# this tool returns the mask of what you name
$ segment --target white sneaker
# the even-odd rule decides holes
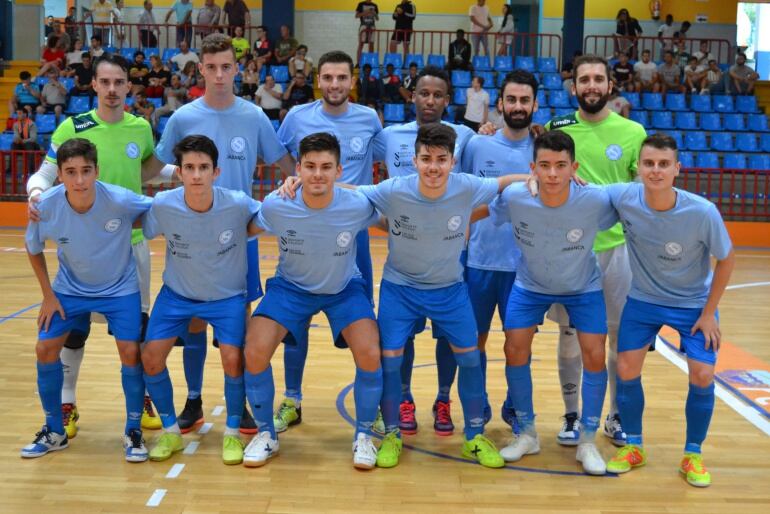
[[[623,447],[626,443],[626,433],[622,430],[621,420],[618,414],[608,415],[605,420],[604,429],[604,435],[611,440],[612,444],[618,447]]]
[[[500,454],[506,462],[516,462],[526,455],[537,454],[540,450],[539,439],[537,435],[532,435],[525,433],[523,433],[516,438],[507,446],[499,451]]]
[[[606,475],[606,464],[603,458],[599,452],[595,444],[586,442],[578,445],[576,456],[576,460],[582,464],[583,469],[587,474],[594,475]]]
[[[49,452],[62,450],[68,448],[68,438],[66,433],[60,434],[51,431],[46,424],[35,436],[33,442],[25,446],[21,451],[21,458],[35,458],[43,456]]]
[[[269,432],[260,432],[253,438],[244,451],[243,464],[247,467],[259,467],[264,465],[271,458],[279,454],[279,443],[277,439],[272,439]]]
[[[133,429],[123,436],[123,446],[125,453],[125,460],[128,462],[143,462],[148,460],[148,451],[145,445],[141,430]]]
[[[377,460],[377,449],[373,442],[371,437],[363,433],[358,433],[357,437],[352,446],[353,452],[353,466],[358,469],[367,470],[374,468]]]

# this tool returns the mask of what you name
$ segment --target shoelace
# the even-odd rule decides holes
[[[437,402],[436,411],[436,422],[443,424],[447,424],[451,423],[450,404],[447,402]]]
[[[43,440],[45,440],[45,444],[52,445],[53,443],[50,430],[44,429],[36,433],[34,444],[39,444]]]
[[[575,425],[578,419],[576,415],[570,415],[564,416],[564,425],[565,423],[564,431],[566,432],[570,432],[575,430]]]
[[[135,430],[131,430],[128,435],[131,442],[132,448],[141,448],[143,441],[141,432]]]
[[[415,421],[415,407],[413,403],[404,402],[400,406],[400,414],[402,421],[409,422]]]

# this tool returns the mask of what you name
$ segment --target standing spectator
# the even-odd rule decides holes
[[[13,137],[11,149],[17,151],[35,151],[40,149],[37,140],[37,128],[34,122],[30,118],[30,113],[24,109],[16,109],[16,120],[13,124]],[[26,160],[26,170],[31,174],[34,170],[34,155],[29,155]]]
[[[92,36],[90,41],[91,43],[89,50],[89,52],[92,58],[95,59],[102,56],[105,51],[102,45],[102,37],[99,35]]]
[[[698,60],[696,56],[691,56],[687,65],[684,70],[685,80],[685,84],[692,94],[696,94],[705,88],[706,74],[706,68],[698,64]]]
[[[249,53],[250,47],[250,43],[247,39],[243,37],[244,30],[243,27],[237,26],[234,29],[234,35],[232,39],[232,43],[233,49],[235,53],[236,62],[241,62],[241,60],[246,58]]]
[[[82,63],[75,67],[75,84],[73,88],[70,92],[70,96],[88,96],[93,99],[94,93],[92,85],[94,74],[91,53],[85,52],[81,55]]]
[[[681,25],[679,30],[674,35],[674,40],[672,50],[675,62],[679,64],[681,68],[687,65],[690,55],[688,51],[687,34],[691,26],[690,21],[684,21]]]
[[[40,103],[40,91],[37,85],[33,84],[31,74],[27,71],[22,71],[19,75],[20,83],[15,86],[13,95],[9,104],[9,111],[13,112],[20,109],[26,111],[30,116]]]
[[[222,24],[228,26],[228,34],[232,36],[234,33],[237,26],[247,28],[251,25],[250,12],[248,7],[243,0],[226,0],[223,10]]]
[[[188,102],[195,100],[204,96],[206,87],[204,78],[202,74],[197,73],[195,79],[194,84],[188,88],[187,93],[187,98]]]
[[[395,29],[390,42],[389,52],[395,53],[399,43],[403,43],[403,53],[405,57],[409,52],[409,47],[414,20],[416,16],[416,8],[410,0],[402,0],[396,7],[392,16],[395,21]]]
[[[283,100],[283,107],[279,114],[279,120],[282,121],[290,109],[297,105],[309,103],[314,100],[314,92],[312,86],[306,83],[306,78],[304,72],[298,71],[282,96]]]
[[[47,74],[48,81],[43,87],[40,99],[41,103],[37,108],[38,114],[51,113],[55,114],[57,126],[60,121],[64,109],[66,105],[67,97],[67,89],[58,79],[59,75],[57,71],[52,69]]]
[[[673,25],[674,19],[672,14],[668,14],[665,19],[665,23],[660,26],[658,32],[658,39],[661,43],[660,58],[662,61],[665,50],[673,50],[673,37],[677,31]]]
[[[634,76],[633,74],[634,70],[629,62],[628,57],[625,53],[621,53],[618,58],[618,62],[613,66],[612,75],[617,88],[621,91],[634,92]]]
[[[732,66],[729,70],[730,83],[731,87],[730,91],[732,94],[745,95],[753,95],[755,82],[760,78],[756,72],[746,65],[746,55],[740,52],[736,57],[736,64]]]
[[[204,5],[198,12],[196,20],[196,32],[201,38],[201,40],[206,36],[218,30],[222,13],[221,8],[217,5],[214,0],[204,0]]]
[[[59,38],[59,44],[65,53],[69,52],[71,50],[73,41],[68,33],[62,29],[62,24],[58,21],[54,21],[53,28],[54,26],[54,30],[53,34]]]
[[[117,0],[112,12],[113,19],[113,23],[115,26],[115,32],[116,46],[121,49],[125,40],[125,30],[123,14],[124,4],[124,0]]]
[[[280,37],[275,44],[274,55],[275,63],[278,65],[287,65],[290,58],[294,56],[298,47],[298,43],[296,39],[291,36],[289,27],[283,24],[280,28]]]
[[[638,38],[643,32],[641,27],[637,19],[631,17],[627,9],[623,8],[618,11],[616,19],[615,41],[616,45],[616,56],[620,53],[626,53],[632,59],[637,59],[636,48]]]
[[[413,102],[413,95],[416,87],[418,68],[416,63],[413,62],[409,64],[409,70],[408,75],[404,79],[399,90],[399,92],[405,103],[409,103]]]
[[[272,75],[267,75],[264,83],[257,88],[255,103],[262,108],[270,120],[279,120],[280,112],[282,105],[282,96],[283,90],[280,84],[276,83]]]
[[[485,6],[486,0],[477,0],[476,4],[471,5],[469,9],[469,13],[471,33],[471,39],[473,43],[474,51],[474,55],[479,55],[481,46],[484,46],[484,53],[487,57],[489,54],[488,48],[487,33],[493,26],[488,7]]]
[[[187,89],[182,84],[178,75],[172,75],[169,86],[165,88],[164,95],[164,104],[152,113],[152,122],[153,128],[157,128],[159,118],[171,114],[184,104],[187,94]]]
[[[660,89],[665,99],[665,96],[669,90],[673,90],[674,92],[683,93],[685,92],[685,86],[681,82],[681,78],[682,74],[680,66],[674,62],[674,57],[672,51],[666,51],[664,54],[664,62],[659,66],[657,71],[659,80]]]
[[[660,88],[658,81],[657,65],[650,60],[651,56],[650,50],[645,49],[642,53],[642,61],[637,61],[634,65],[634,74],[636,82],[636,91],[641,92],[658,92]]]
[[[513,43],[513,35],[515,32],[515,20],[510,5],[504,2],[502,9],[502,13],[503,17],[499,31],[503,36],[499,43],[499,47],[497,55],[503,56],[509,54],[509,49]],[[502,124],[496,128],[503,128]]]
[[[132,85],[131,94],[134,95],[138,92],[142,91],[148,84],[148,80],[147,76],[150,71],[145,62],[145,54],[141,51],[137,51],[134,56],[134,60],[129,69],[129,79]]]
[[[152,121],[152,116],[154,109],[154,105],[148,101],[145,93],[140,91],[134,95],[134,101],[132,106],[130,112],[136,116],[141,117],[150,122]]]
[[[184,66],[184,68],[180,70],[176,73],[179,77],[182,85],[187,88],[189,88],[195,85],[197,70],[197,64],[193,61],[188,61]]]
[[[456,39],[450,43],[449,50],[449,54],[448,67],[450,71],[457,69],[466,70],[471,70],[471,46],[465,38],[465,33],[463,29],[457,29],[456,34]]]
[[[253,47],[254,49],[254,56],[257,63],[257,69],[260,73],[263,66],[271,64],[272,60],[272,45],[269,40],[267,27],[261,25],[256,28],[257,36]]]
[[[95,0],[91,5],[90,10],[86,12],[84,19],[90,18],[94,24],[92,31],[92,36],[98,36],[100,43],[109,44],[110,40],[110,25],[112,22],[113,10],[114,8],[111,2],[107,0]],[[91,54],[95,57],[99,56]]]
[[[257,62],[253,59],[247,62],[247,64],[244,70],[242,78],[240,96],[251,100],[255,97],[259,84],[259,73],[257,70]]]
[[[372,75],[372,66],[368,63],[363,65],[363,72],[359,78],[357,86],[358,90],[358,103],[368,106],[378,111],[380,110],[380,106],[382,94],[382,84],[376,77]]]
[[[631,107],[630,103],[627,99],[619,95],[618,89],[612,88],[609,93],[609,97],[607,103],[608,108],[612,111],[626,118],[629,118]]]
[[[355,17],[360,20],[357,56],[357,62],[360,62],[362,50],[364,45],[368,45],[368,51],[372,52],[374,48],[374,31],[376,22],[379,21],[379,9],[375,2],[366,0],[359,2],[356,8]]]
[[[305,44],[298,46],[295,55],[289,59],[288,63],[290,76],[294,77],[297,72],[303,72],[306,78],[312,82],[313,72],[313,60],[307,56],[308,48]]]
[[[725,90],[724,81],[723,83],[724,77],[721,69],[720,69],[716,60],[710,59],[703,90],[701,90],[701,94],[716,94],[723,93]]]
[[[199,58],[197,54],[190,50],[188,42],[185,40],[181,40],[179,44],[180,53],[173,56],[170,60],[170,67],[174,66],[178,69],[184,69],[187,63],[190,62],[199,63]]]
[[[583,54],[581,50],[578,50],[574,52],[572,60],[568,61],[565,60],[562,66],[561,72],[560,74],[562,81],[563,88],[572,96],[572,88],[574,81],[573,73],[574,71],[574,61]]]
[[[472,86],[467,89],[467,103],[463,123],[477,133],[480,125],[485,124],[488,120],[488,111],[490,100],[488,92],[483,89],[484,80],[483,77],[474,77],[472,80]]]
[[[159,35],[159,28],[153,14],[153,3],[149,0],[144,0],[143,5],[143,10],[138,20],[139,24],[140,46],[146,48],[156,48],[158,45],[157,35]]]
[[[401,80],[399,75],[395,71],[393,63],[386,66],[386,71],[381,80],[382,82],[383,99],[384,103],[402,103],[403,100],[399,92],[401,85]]]
[[[73,6],[68,8],[68,15],[65,17],[64,22],[65,27],[64,28],[65,32],[69,35],[70,41],[74,43],[75,40],[79,38],[79,26],[77,25],[76,8]]]
[[[46,21],[44,25],[44,38],[47,40],[50,35],[54,33],[54,29],[53,24],[54,24],[54,20],[53,16],[49,15],[48,17],[47,15]]]
[[[166,86],[170,83],[171,77],[170,71],[163,66],[161,59],[158,55],[150,55],[151,68],[147,74],[147,86],[145,89],[146,96],[149,98],[162,98]]]
[[[175,14],[176,20],[176,43],[178,47],[183,40],[190,46],[191,41],[191,34],[192,30],[191,25],[193,6],[190,0],[176,0],[167,13],[165,17],[165,23],[168,23],[172,14]]]
[[[709,60],[715,60],[716,58],[713,54],[709,52],[709,40],[701,40],[700,43],[699,51],[692,55],[697,58],[697,64],[705,69],[708,67]]]

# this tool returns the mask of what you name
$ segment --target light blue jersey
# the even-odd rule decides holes
[[[358,191],[364,194],[387,219],[389,224],[388,245],[389,251],[382,278],[398,285],[405,285],[420,289],[435,289],[449,286],[462,281],[463,267],[460,261],[460,255],[465,245],[465,240],[471,213],[474,208],[492,201],[499,188],[497,179],[480,178],[471,175],[451,173],[448,178],[447,189],[443,196],[435,200],[424,197],[418,190],[419,178],[416,174],[389,179],[377,185],[359,187]]]
[[[54,291],[65,295],[111,297],[125,296],[140,291],[131,244],[131,233],[133,222],[150,208],[153,199],[133,193],[125,188],[95,181],[95,202],[88,211],[81,214],[72,209],[67,199],[64,185],[58,185],[41,194],[38,206],[41,221],[28,224],[25,240],[27,248],[31,254],[40,254],[44,249],[46,239],[56,242],[59,269],[52,285]]]
[[[260,203],[241,192],[214,186],[213,204],[210,210],[202,213],[191,210],[184,201],[184,187],[171,190],[158,193],[155,197],[151,208],[143,220],[143,230],[146,238],[151,239],[161,234],[165,235],[167,243],[165,266],[163,281],[175,293],[192,300],[203,301],[214,301],[245,294],[247,282],[247,226],[259,211]]]
[[[341,182],[358,185],[367,185],[372,183],[372,155],[374,138],[383,128],[375,110],[362,105],[349,103],[347,112],[338,117],[324,112],[322,99],[308,104],[296,106],[289,111],[278,131],[278,138],[297,160],[300,141],[308,135],[319,132],[327,132],[336,136],[340,143],[342,172]]]
[[[209,107],[202,97],[177,109],[168,121],[161,138],[155,150],[155,154],[160,161],[170,164],[175,162],[173,147],[186,136],[196,134],[205,135],[214,141],[219,153],[218,165],[222,172],[215,182],[216,186],[243,192],[251,197],[253,177],[259,156],[268,164],[276,163],[288,152],[279,141],[269,120],[261,108],[237,96],[234,103],[223,111]]]
[[[489,206],[490,216],[495,224],[511,222],[516,242],[522,253],[515,284],[528,291],[549,295],[572,295],[601,290],[601,275],[592,247],[597,233],[610,227],[618,221],[617,213],[611,205],[607,191],[597,186],[579,186],[571,181],[569,197],[565,204],[555,208],[545,206],[539,197],[532,197],[525,183],[510,184]]]
[[[469,141],[463,153],[462,171],[479,176],[494,178],[504,175],[517,173],[528,174],[530,170],[529,166],[533,153],[533,138],[527,137],[519,141],[512,141],[505,136],[501,128],[492,137],[476,135]],[[491,219],[484,219],[472,224],[468,248],[467,266],[483,270],[515,272],[522,254],[512,238],[512,227],[509,222],[496,227]]]
[[[374,161],[382,161],[386,163],[390,178],[409,175],[417,173],[413,160],[415,153],[415,142],[419,128],[418,123],[414,121],[406,124],[389,126],[384,129],[374,138]],[[454,124],[442,121],[441,123],[454,129],[457,135],[454,152],[454,156],[457,162],[452,171],[456,173],[462,171],[461,167],[463,152],[466,145],[475,133],[468,126]]]
[[[719,212],[711,202],[691,193],[675,188],[677,195],[675,206],[671,209],[663,212],[650,209],[645,202],[643,183],[613,185],[606,187],[613,205],[617,209],[629,249],[632,283],[629,296],[648,303],[680,308],[702,308],[706,303],[712,279],[710,255],[714,255],[719,261],[729,256],[732,244]]]

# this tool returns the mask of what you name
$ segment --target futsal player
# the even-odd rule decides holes
[[[131,248],[131,226],[150,206],[151,200],[123,188],[98,181],[97,153],[95,145],[82,138],[73,138],[61,143],[56,153],[58,185],[41,194],[37,206],[39,221],[29,223],[25,239],[29,260],[42,290],[43,299],[38,317],[37,368],[37,385],[46,420],[32,442],[21,450],[21,457],[34,458],[68,447],[68,437],[63,424],[62,407],[63,365],[59,355],[69,334],[81,318],[97,312],[105,316],[110,330],[115,337],[121,364],[122,383],[126,407],[126,421],[123,440],[126,461],[140,462],[148,459],[140,425],[143,406],[144,386],[139,346],[141,335],[141,302],[136,267]],[[59,269],[52,285],[49,279],[44,251],[46,239],[56,243]]]
[[[686,353],[689,372],[689,389],[685,406],[686,442],[679,470],[689,484],[700,488],[711,485],[711,476],[704,466],[701,451],[714,409],[714,368],[721,340],[717,307],[734,267],[735,257],[729,236],[717,208],[706,199],[673,186],[680,169],[676,143],[670,136],[659,133],[645,139],[642,145],[638,170],[642,183],[608,186],[611,202],[618,211],[628,245],[633,278],[631,288],[621,319],[618,344],[618,404],[627,434],[627,443],[608,463],[608,471],[623,473],[645,464],[647,459],[642,438],[642,420],[645,400],[640,374],[651,342],[664,324],[674,328],[679,334],[682,350]],[[716,257],[716,265],[712,274],[710,256]]]

